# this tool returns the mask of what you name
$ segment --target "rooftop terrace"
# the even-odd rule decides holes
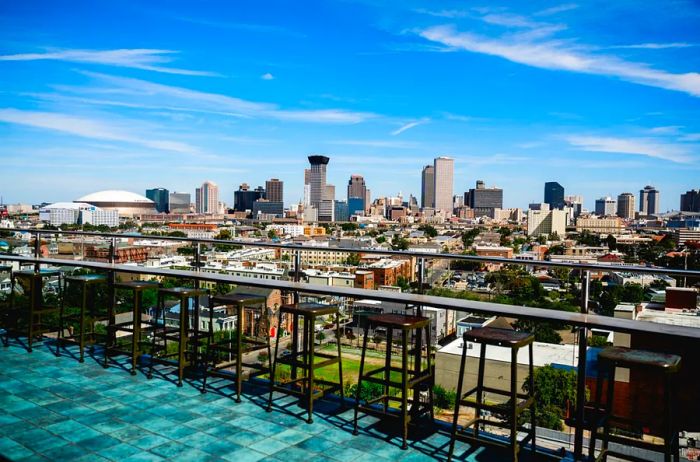
[[[254,461],[403,461],[410,462],[446,460],[449,434],[447,425],[416,430],[407,450],[400,450],[400,436],[373,417],[365,416],[360,419],[360,435],[352,436],[352,406],[341,411],[338,401],[322,400],[317,403],[314,424],[308,424],[300,417],[305,411],[297,405],[297,398],[276,395],[273,412],[264,412],[268,388],[262,383],[248,383],[242,403],[238,404],[227,395],[234,392],[233,382],[225,380],[213,385],[220,391],[203,394],[192,383],[177,388],[168,375],[157,375],[149,381],[142,373],[133,377],[122,367],[101,368],[99,349],[81,365],[74,356],[78,347],[58,358],[54,356],[52,340],[47,340],[30,355],[21,344],[12,342],[0,352],[0,454],[14,461],[70,460],[75,461],[121,461],[198,460],[249,462]],[[456,453],[458,460],[486,462],[503,460],[503,453],[495,449],[477,448],[457,442]],[[531,460],[524,454],[522,460]]]

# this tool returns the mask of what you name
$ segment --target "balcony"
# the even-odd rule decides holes
[[[360,419],[360,435],[352,436],[353,400],[347,400],[348,410],[339,410],[339,397],[316,402],[316,418],[313,424],[306,424],[297,398],[276,396],[273,412],[265,412],[267,384],[263,378],[246,381],[243,403],[235,403],[232,397],[234,383],[223,378],[217,385],[218,392],[199,393],[200,376],[190,375],[184,388],[176,388],[165,364],[151,381],[141,373],[133,377],[127,373],[127,357],[115,357],[122,367],[101,368],[102,349],[98,344],[83,364],[76,361],[76,346],[71,346],[59,359],[53,355],[54,340],[49,336],[29,355],[20,342],[14,341],[0,352],[0,454],[12,460],[123,460],[354,460],[446,460],[451,425],[437,420],[433,428],[418,428],[412,432],[408,451],[401,450],[397,428],[367,415]],[[35,256],[0,255],[0,262],[59,267],[79,266],[94,271],[144,277],[164,277],[195,281],[199,284],[220,283],[281,290],[285,293],[329,297],[346,300],[375,300],[419,307],[426,306],[480,315],[495,315],[541,322],[558,321],[578,328],[578,352],[586,351],[586,331],[592,329],[610,330],[668,344],[687,344],[698,339],[697,330],[688,327],[605,317],[582,312],[574,313],[416,294],[308,284],[296,281],[252,278],[190,270],[163,269],[106,262],[39,257],[38,251]],[[582,460],[580,454],[587,453],[585,433],[577,430],[566,442],[553,433],[538,429],[538,460]],[[501,263],[577,268],[583,273],[582,288],[588,288],[588,271],[602,269],[598,266],[510,260],[500,258],[410,254],[403,252],[391,252],[418,258],[418,279],[422,278],[426,259],[449,258]],[[506,460],[500,450],[457,443],[456,460],[490,461]],[[577,394],[582,397],[586,395],[586,364],[586,360],[576,363],[578,374]],[[698,272],[666,270],[671,276],[699,278]],[[684,424],[686,429],[698,431],[700,419],[690,416]],[[665,271],[646,268],[624,268],[632,272],[645,273]],[[683,392],[697,403],[697,392],[686,386]],[[193,241],[196,250],[212,241]],[[531,460],[528,449],[524,449],[520,460]],[[298,260],[290,273],[298,276]],[[490,433],[491,439],[503,438],[496,432]]]

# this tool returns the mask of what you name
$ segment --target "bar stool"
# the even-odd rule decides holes
[[[211,341],[207,347],[207,354],[204,371],[203,385],[201,392],[206,393],[208,375],[215,375],[230,378],[231,374],[220,372],[235,365],[236,402],[241,403],[243,367],[256,370],[261,374],[268,372],[272,369],[271,347],[269,337],[269,318],[266,312],[267,297],[261,295],[240,293],[231,293],[223,295],[211,296],[209,300],[209,328]],[[215,306],[225,306],[227,311],[234,311],[236,318],[236,333],[228,338],[223,338],[216,340],[213,330],[214,320],[214,310]],[[260,364],[248,362],[243,363],[243,356],[256,351],[267,350],[269,363],[267,368]],[[253,325],[250,335],[246,335],[244,325],[245,311],[258,310],[258,329]],[[263,330],[265,339],[260,338]],[[228,356],[228,360],[221,359]]]
[[[67,292],[63,297],[60,309],[56,356],[60,356],[60,346],[66,339],[77,340],[80,353],[79,358],[79,362],[84,362],[85,331],[85,323],[89,320],[91,326],[90,333],[94,338],[95,330],[95,322],[97,315],[97,308],[96,304],[98,287],[106,283],[106,278],[104,275],[92,274],[84,275],[65,277],[66,290],[71,285],[75,285],[80,288],[81,300],[77,313],[72,310],[68,311],[66,306]],[[78,322],[78,334],[74,333],[65,338],[64,334],[65,322],[69,321]]]
[[[602,409],[602,382],[600,373],[596,385],[595,408],[598,418],[594,424],[589,447],[589,457],[593,459],[606,461],[608,455],[625,458],[630,456],[609,450],[608,445],[610,441],[621,443],[627,446],[634,446],[654,451],[663,452],[665,462],[675,461],[679,461],[679,430],[674,419],[676,377],[681,367],[681,357],[677,355],[619,347],[610,347],[602,350],[598,357],[600,370],[606,372],[608,383],[605,407]],[[639,371],[643,370],[663,377],[664,385],[663,421],[665,427],[664,444],[660,445],[616,436],[610,437],[610,428],[612,423],[630,423],[631,420],[613,415],[615,372],[617,367],[621,367]],[[597,438],[602,438],[602,449],[598,457],[594,459]],[[598,432],[602,425],[603,433]]]
[[[148,378],[152,378],[155,352],[159,350],[163,352],[159,357],[163,359],[175,357],[177,365],[178,387],[182,387],[185,369],[198,363],[199,350],[201,346],[200,342],[206,339],[209,333],[200,331],[200,322],[199,297],[207,294],[206,290],[184,287],[175,287],[173,288],[160,288],[158,292],[158,302],[156,312],[150,323],[152,334],[152,357],[150,363]],[[179,300],[179,321],[177,326],[168,326],[166,317],[165,302],[167,298]],[[168,340],[177,342],[178,348],[176,352],[169,353],[167,347]],[[190,317],[190,303],[192,303],[193,315]],[[163,319],[162,326],[158,320],[162,313]]]
[[[358,413],[361,409],[365,413],[376,416],[398,418],[402,426],[402,449],[407,449],[408,424],[420,414],[420,390],[427,387],[428,397],[427,410],[433,418],[433,394],[434,370],[431,364],[430,329],[430,318],[425,317],[400,314],[381,314],[368,317],[365,328],[356,397],[353,434],[358,435]],[[384,366],[366,373],[364,371],[365,359],[370,327],[387,329],[387,346]],[[364,405],[360,405],[360,394],[363,382],[380,384],[384,387],[382,395],[366,401]],[[401,367],[391,366],[391,356],[393,333],[394,329],[401,332]],[[425,329],[427,351],[425,369],[422,363],[422,329]],[[416,357],[413,370],[409,370],[409,346],[414,346]],[[396,413],[389,410],[389,402],[400,402],[400,412]],[[392,381],[391,372],[401,373],[401,382]],[[413,401],[409,415],[408,403],[410,390],[413,390]],[[400,397],[390,394],[391,388],[399,391]],[[409,333],[414,336],[414,345],[409,345]],[[383,409],[372,405],[383,401]]]
[[[143,326],[143,295],[146,290],[154,290],[160,288],[160,283],[153,281],[134,281],[118,282],[114,283],[113,287],[116,295],[116,290],[127,290],[131,292],[133,305],[132,310],[132,320],[116,323],[117,316],[122,313],[118,313],[113,298],[109,313],[109,323],[107,327],[107,339],[104,350],[104,360],[103,367],[108,368],[108,358],[110,350],[115,350],[118,346],[118,339],[120,331],[132,337],[131,346],[131,351],[127,353],[131,355],[131,375],[136,375],[136,368],[137,362],[141,354],[142,335],[145,326]]]
[[[536,457],[536,442],[535,438],[536,428],[533,352],[534,334],[499,328],[483,327],[470,330],[464,333],[456,402],[448,457],[448,461],[452,460],[456,440],[472,443],[487,444],[510,449],[513,461],[517,461],[520,448],[529,441],[533,456]],[[495,389],[484,385],[486,349],[488,345],[509,348],[511,353],[510,376],[510,390]],[[468,346],[468,342],[479,343],[481,346],[476,387],[463,394],[464,378]],[[529,360],[529,389],[527,394],[518,393],[517,364],[518,349],[528,346]],[[479,437],[479,427],[482,423],[510,429],[510,440],[507,444],[491,439],[487,440]],[[475,408],[475,418],[465,424],[460,432],[458,432],[458,421],[460,405]],[[517,436],[519,430],[524,431],[525,427],[518,425],[518,418],[526,409],[530,409],[531,424],[524,438],[518,443]],[[510,400],[506,404],[507,409],[501,404],[487,404],[484,399],[484,392],[506,397]],[[482,409],[505,416],[504,422],[481,418]],[[472,436],[465,431],[474,425]],[[476,393],[476,402],[469,398]]]
[[[38,271],[28,270],[13,272],[11,280],[10,317],[6,333],[5,346],[9,346],[9,337],[13,334],[16,338],[23,333],[27,335],[27,350],[30,354],[33,350],[32,346],[35,337],[51,331],[45,318],[53,314],[58,314],[60,307],[58,299],[55,303],[48,303],[43,295],[44,289],[44,280],[57,277],[58,281],[56,294],[59,299],[62,295],[62,271],[51,269],[42,269]],[[21,286],[28,300],[26,310],[18,306],[15,288],[17,284]],[[26,327],[21,324],[26,320]]]
[[[308,416],[306,422],[313,423],[313,402],[334,391],[339,391],[341,396],[341,403],[344,403],[344,396],[340,336],[340,315],[337,305],[326,305],[314,303],[300,303],[296,304],[283,305],[279,310],[278,327],[276,334],[274,361],[270,378],[270,391],[267,409],[269,413],[272,409],[273,392],[277,391],[298,396],[305,398]],[[315,351],[315,329],[316,319],[327,315],[335,315],[336,323],[337,355],[328,354]],[[282,323],[282,317],[285,313],[293,316],[292,349],[291,354],[278,358],[280,334],[279,330]],[[327,367],[338,363],[339,379],[338,383],[316,378],[315,370]],[[275,376],[278,363],[291,366],[291,379],[277,384],[275,380]],[[302,337],[302,348],[300,352],[298,346],[300,316],[303,320]],[[316,385],[321,385],[326,388],[316,391]],[[297,369],[301,369],[302,373],[301,377],[297,377]],[[316,363],[316,357],[324,359]]]
[[[3,294],[4,288],[0,285],[0,329],[5,333],[10,325],[11,315],[10,303],[11,291],[11,284],[13,269],[12,265],[0,265],[0,283],[1,285],[5,274],[9,276],[10,284],[9,289],[6,296]],[[4,346],[8,346],[5,338],[1,338]]]

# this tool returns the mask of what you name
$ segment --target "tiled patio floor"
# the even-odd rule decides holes
[[[115,366],[105,369],[89,354],[83,364],[66,354],[58,358],[44,345],[38,345],[30,355],[15,341],[7,348],[0,347],[0,455],[10,460],[101,461],[210,460],[244,462],[262,460],[286,461],[369,461],[373,462],[447,460],[448,431],[427,429],[413,439],[408,450],[400,450],[400,437],[385,430],[374,418],[362,417],[360,435],[352,436],[352,410],[339,411],[337,402],[317,402],[313,425],[303,421],[304,410],[296,405],[296,400],[276,394],[274,412],[265,413],[266,391],[264,387],[248,386],[241,404],[223,394],[232,393],[229,381],[218,381],[223,393],[200,394],[198,381],[180,388],[162,375],[149,380],[141,373],[132,377],[123,367]],[[458,442],[457,459],[481,462],[507,460],[507,455],[493,449],[473,448]]]

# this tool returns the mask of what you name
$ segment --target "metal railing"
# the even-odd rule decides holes
[[[590,329],[601,329],[624,333],[662,335],[695,340],[700,336],[697,328],[601,316],[588,313],[588,303],[591,271],[606,272],[618,271],[647,274],[661,274],[678,277],[700,278],[700,271],[621,265],[607,265],[512,259],[447,253],[443,254],[375,249],[355,249],[328,247],[309,247],[288,244],[234,240],[202,239],[166,236],[70,231],[9,229],[8,231],[28,232],[34,235],[34,257],[26,257],[0,254],[0,261],[12,261],[34,265],[37,270],[41,264],[60,266],[74,266],[109,272],[112,279],[116,273],[142,274],[194,280],[196,285],[202,281],[276,289],[293,293],[297,302],[300,293],[392,302],[417,306],[427,306],[464,312],[494,315],[545,322],[558,322],[578,328],[577,400],[576,419],[579,423],[584,421],[587,337]],[[581,289],[580,312],[569,312],[488,302],[449,298],[424,294],[402,293],[345,287],[300,283],[301,260],[299,250],[308,250],[412,257],[417,259],[417,273],[420,293],[424,286],[426,260],[433,259],[555,268],[579,269],[581,275]],[[211,245],[230,245],[295,250],[293,262],[293,281],[260,279],[199,271],[202,244]],[[119,264],[115,264],[116,240],[125,238],[189,242],[193,247],[194,270],[165,269]],[[110,243],[109,262],[103,262],[49,258],[40,258],[41,235],[59,236],[64,235],[90,236],[108,238]],[[574,445],[574,460],[581,460],[583,449],[583,425],[578,425],[575,430]]]

